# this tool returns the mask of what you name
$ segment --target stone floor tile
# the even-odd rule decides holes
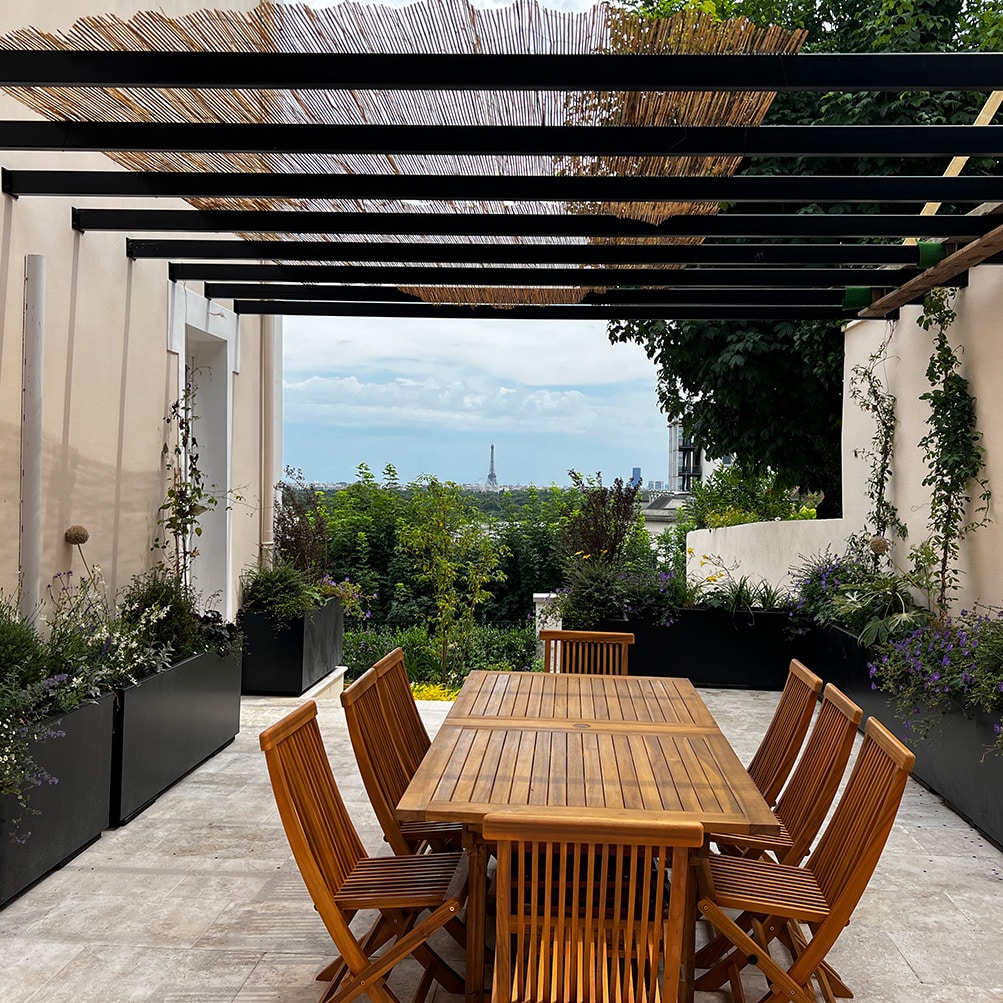
[[[311,903],[278,821],[257,734],[303,701],[297,698],[249,697],[242,700],[242,732],[233,743],[167,793],[126,826],[110,830],[74,860],[0,911],[0,1003],[37,1003],[57,997],[80,1003],[149,1000],[165,1003],[315,1003],[322,989],[313,976],[334,956],[331,941]],[[1003,980],[997,920],[1003,900],[1003,853],[990,845],[930,793],[910,782],[886,852],[852,920],[832,952],[861,1003],[1003,1003]],[[339,700],[318,700],[320,725],[338,782],[363,841],[375,853],[388,852],[355,765]],[[755,751],[779,694],[703,689],[702,694],[744,763]],[[418,973],[412,964],[394,971],[392,986],[409,998]],[[420,707],[430,734],[441,724],[447,705],[422,703]],[[462,962],[462,953],[447,936],[441,953]],[[750,1000],[762,989],[761,975],[747,974]],[[697,995],[697,1003],[725,1003],[728,993]],[[437,987],[433,1003],[463,1003]]]

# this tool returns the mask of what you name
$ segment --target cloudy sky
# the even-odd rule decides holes
[[[569,467],[588,473],[602,472],[607,482],[639,465],[645,482],[667,478],[667,425],[656,404],[654,368],[637,346],[610,345],[600,322],[438,321],[288,317],[284,319],[284,463],[302,469],[307,480],[330,482],[354,479],[358,464],[365,461],[377,474],[390,461],[405,482],[427,473],[462,483],[485,482],[492,442],[496,447],[496,472],[501,484],[567,484]],[[542,0],[545,5],[566,10],[584,10],[593,0]],[[506,6],[510,0],[475,0],[477,6]],[[314,0],[313,6],[328,6],[327,0]]]
[[[569,467],[588,473],[602,472],[607,482],[639,465],[644,481],[667,478],[666,420],[656,406],[654,367],[636,345],[609,345],[602,322],[435,320],[431,321],[287,317],[284,321],[284,463],[302,469],[307,480],[325,482],[352,480],[361,461],[378,473],[390,461],[405,482],[425,473],[462,483],[484,482],[488,472],[490,445],[495,443],[497,475],[502,484],[566,484]]]

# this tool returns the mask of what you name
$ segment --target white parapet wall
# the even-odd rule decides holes
[[[747,576],[754,582],[765,581],[786,591],[792,584],[790,569],[801,564],[804,558],[830,550],[838,554],[844,550],[847,536],[851,531],[843,519],[827,520],[803,520],[767,522],[692,531],[687,536],[688,559],[687,572],[690,582],[698,582],[719,571],[721,567],[730,569],[734,577]]]

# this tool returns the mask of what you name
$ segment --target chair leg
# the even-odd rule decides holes
[[[745,932],[713,902],[702,898],[698,907],[701,913],[709,919],[711,923],[735,945],[736,953],[729,963],[740,968],[747,964],[753,964],[761,970],[770,984],[772,991],[767,998],[772,1002],[782,1000],[792,1003],[816,1003],[814,992],[799,984],[773,959],[768,950]]]

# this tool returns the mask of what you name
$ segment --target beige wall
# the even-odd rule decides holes
[[[909,547],[926,539],[929,513],[928,489],[921,484],[927,472],[918,443],[926,431],[927,406],[919,397],[929,389],[925,374],[934,335],[917,326],[920,306],[903,307],[899,322],[863,321],[848,325],[845,340],[844,386],[855,364],[864,364],[890,333],[888,361],[881,369],[896,400],[898,420],[890,495],[909,531],[908,540],[895,546],[894,558],[904,566]],[[874,429],[873,420],[844,395],[843,420],[843,519],[808,523],[770,523],[701,531],[687,537],[697,562],[704,552],[717,555],[729,565],[738,564],[740,573],[782,584],[786,578],[786,569],[808,554],[841,549],[848,535],[865,529],[870,503],[865,494],[868,464],[853,452],[869,446]],[[1003,267],[984,265],[971,270],[969,286],[960,292],[955,304],[959,318],[949,331],[950,342],[961,350],[962,370],[977,401],[977,418],[987,455],[986,477],[997,495],[994,510],[1003,496],[1003,367],[1003,353],[1000,349],[1000,329],[1003,316]],[[977,600],[994,605],[1003,604],[1003,521],[996,519],[977,531],[963,543],[960,567],[963,573],[956,606],[968,605]],[[698,576],[704,570],[691,564],[691,574]]]
[[[113,590],[157,559],[150,549],[165,488],[161,454],[165,434],[164,417],[178,393],[179,355],[171,351],[169,320],[170,287],[166,261],[126,260],[124,233],[77,233],[71,229],[71,206],[116,204],[102,199],[0,197],[0,558],[0,590],[13,592],[19,577],[19,514],[22,345],[25,255],[43,255],[46,263],[42,468],[42,589],[55,572],[81,569],[79,556],[62,538],[69,524],[84,524],[91,534],[84,550],[88,561],[100,564]],[[214,372],[212,378],[231,380],[228,460],[230,485],[241,495],[225,518],[228,559],[205,569],[205,579],[224,582],[218,605],[233,613],[237,573],[257,557],[261,533],[261,486],[274,484],[279,470],[262,470],[261,320],[252,317],[240,322],[239,347],[229,373]],[[29,23],[48,29],[67,28],[74,18],[95,8],[76,2],[8,1],[0,6],[0,32]],[[0,151],[0,166],[17,169],[120,169],[100,154],[43,154]],[[34,116],[12,98],[0,94],[0,116],[6,119]],[[100,8],[125,15],[152,5],[104,0]],[[159,2],[154,6],[170,15],[204,7],[203,3]],[[130,206],[180,207],[184,202],[166,200],[128,201]],[[199,339],[200,326],[196,309],[188,319],[188,337]],[[191,283],[192,303],[200,301],[201,283]],[[213,314],[227,313],[215,304]]]

